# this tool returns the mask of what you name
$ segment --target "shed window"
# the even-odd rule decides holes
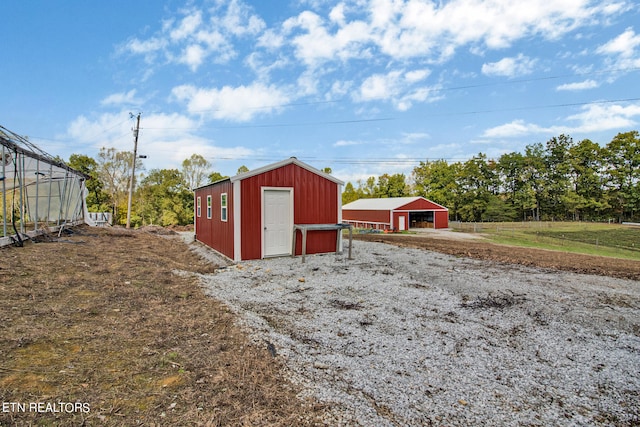
[[[227,193],[222,193],[221,196],[221,221],[226,222],[227,220],[227,214],[228,210],[227,205]]]
[[[196,212],[197,217],[201,217],[201,198],[199,195],[197,198],[197,204],[196,202],[197,207]]]
[[[212,218],[212,197],[213,196],[209,195],[207,197],[207,218],[210,219]]]

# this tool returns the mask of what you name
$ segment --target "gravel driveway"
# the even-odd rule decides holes
[[[201,278],[209,294],[235,309],[256,340],[268,346],[276,357],[284,359],[293,381],[303,384],[308,394],[334,408],[326,424],[375,426],[482,425],[518,426],[637,425],[640,421],[640,282],[522,267],[454,257],[424,250],[401,248],[380,243],[357,241],[353,243],[354,260],[335,254],[308,256],[304,265],[299,258],[282,258],[245,262]],[[205,255],[208,251],[198,246],[198,252]]]

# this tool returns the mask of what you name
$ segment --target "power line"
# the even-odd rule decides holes
[[[593,75],[610,74],[621,72],[631,72],[640,71],[640,67],[632,67],[628,68],[616,68],[594,71],[570,74],[560,74],[548,76],[526,78],[466,85],[446,87],[442,88],[433,88],[433,92],[440,92],[469,89],[525,83],[541,81],[555,80],[559,79],[577,77],[584,77]],[[273,109],[291,107],[313,105],[317,105],[333,103],[342,103],[346,101],[346,97],[335,100],[327,100],[303,102],[299,102],[280,104],[274,104],[255,107],[245,107],[248,110]],[[223,109],[217,108],[206,109],[191,111],[190,113],[198,114],[203,113],[220,111]]]
[[[148,127],[144,129],[155,130],[184,130],[229,129],[272,128],[297,127],[303,127],[365,123],[391,121],[398,120],[397,116],[380,118],[308,122],[241,125],[217,126],[189,127]],[[456,86],[434,89],[437,92],[477,88],[549,80],[621,72],[634,72],[640,70],[637,66],[633,68],[625,68],[611,69],[581,73],[557,75],[486,83],[472,85]],[[483,114],[508,111],[521,111],[538,109],[570,107],[618,102],[631,102],[640,100],[640,98],[621,99],[594,101],[575,103],[556,104],[483,110],[444,113],[437,113],[421,115],[422,118],[430,117]],[[328,100],[281,104],[257,107],[248,107],[248,109],[257,109],[278,108],[337,103],[344,102],[345,98],[338,100]],[[68,143],[78,141],[32,136],[33,139],[48,141]],[[95,139],[127,121],[125,120],[105,129],[89,138]],[[208,110],[199,110],[195,113],[220,111],[218,108]],[[119,139],[125,135],[114,138]]]
[[[442,160],[453,161],[469,159],[465,157],[456,158],[452,157],[448,158],[434,158],[432,159],[423,157],[391,159],[389,158],[351,158],[347,157],[329,158],[321,158],[305,156],[297,156],[301,161],[328,164],[368,165],[375,164],[391,164],[412,165],[420,162]],[[239,161],[247,160],[254,161],[274,161],[281,160],[283,156],[239,156],[237,157],[207,157],[208,160]]]
[[[293,127],[305,127],[331,125],[392,121],[401,120],[397,117],[382,117],[384,118],[362,119],[328,121],[306,122],[265,124],[217,126],[205,126],[196,128],[184,127],[175,128],[169,127],[147,127],[144,129],[153,130],[197,130],[214,129],[239,129]],[[458,112],[427,113],[420,116],[422,118],[446,116],[457,116],[492,113],[510,111],[522,111],[539,109],[571,107],[619,102],[629,102],[640,101],[640,97],[630,98],[607,100],[589,101],[573,103],[555,104],[532,106],[514,107],[498,109],[477,110]],[[410,121],[410,118],[405,119]]]
[[[481,110],[463,112],[441,113],[427,114],[421,117],[447,116],[480,114],[511,111],[519,111],[541,109],[571,107],[588,105],[603,104],[618,102],[627,102],[640,101],[640,97],[635,98],[631,98],[608,100],[591,101],[574,103],[554,104],[534,106],[515,107],[499,109]]]
[[[632,72],[639,71],[640,68],[634,67],[633,68],[613,69],[571,74],[565,74],[539,77],[535,77],[523,79],[518,79],[503,81],[460,86],[455,86],[433,90],[437,91],[444,91],[468,89],[486,87],[524,83],[552,80],[575,77],[584,77],[592,75],[607,74],[611,74],[617,72]]]

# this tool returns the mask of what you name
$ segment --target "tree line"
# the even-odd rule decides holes
[[[548,220],[635,221],[640,219],[640,136],[637,130],[618,134],[604,148],[588,139],[577,142],[565,135],[554,137],[546,142],[527,145],[523,152],[512,152],[501,155],[498,159],[489,159],[483,152],[466,161],[451,163],[441,160],[420,162],[413,170],[408,179],[404,174],[385,174],[352,184],[347,183],[343,192],[343,204],[362,198],[384,197],[422,196],[448,208],[451,220],[476,221]]]
[[[154,225],[168,226],[192,224],[194,207],[193,196],[193,189],[211,182],[226,178],[217,172],[211,172],[211,164],[201,155],[195,154],[182,162],[180,169],[152,169],[146,173],[142,159],[136,159],[136,170],[141,172],[135,177],[131,217],[131,226]],[[119,151],[113,148],[102,148],[95,159],[89,156],[78,154],[71,155],[67,164],[71,167],[89,176],[86,185],[88,192],[86,201],[89,212],[112,212],[115,224],[126,224],[127,206],[133,152]],[[247,169],[243,165],[238,172]]]
[[[561,135],[546,142],[527,145],[522,153],[514,152],[504,154],[497,159],[489,159],[483,152],[464,162],[449,162],[442,160],[420,162],[408,177],[403,174],[385,174],[345,185],[342,196],[344,204],[361,198],[422,196],[448,208],[451,220],[474,221],[548,220],[640,220],[640,136],[638,131],[617,134],[605,147],[586,139],[576,143],[569,136]],[[141,159],[136,159],[136,169],[141,172],[136,176],[131,218],[131,225],[184,225],[193,223],[193,189],[224,178],[220,173],[211,171],[211,164],[201,155],[195,154],[183,161],[180,169],[153,169],[146,172]],[[96,159],[82,154],[71,154],[68,165],[92,177],[87,182],[87,205],[91,212],[112,212],[115,224],[124,224],[126,219],[132,152],[102,148]],[[237,173],[249,170],[243,165]],[[323,168],[324,172],[331,173],[330,168]]]

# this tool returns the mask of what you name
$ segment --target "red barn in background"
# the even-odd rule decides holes
[[[353,227],[403,231],[412,228],[433,228],[437,229],[448,228],[448,209],[423,197],[399,197],[395,198],[362,199],[346,204],[342,208],[344,222],[352,224]]]
[[[195,238],[234,261],[257,259],[275,256],[292,255],[293,224],[337,224],[342,222],[341,212],[341,191],[343,182],[292,157],[285,160],[195,189]],[[307,242],[307,253],[335,252],[338,231],[310,231]],[[302,254],[301,239],[297,239],[295,254]]]

